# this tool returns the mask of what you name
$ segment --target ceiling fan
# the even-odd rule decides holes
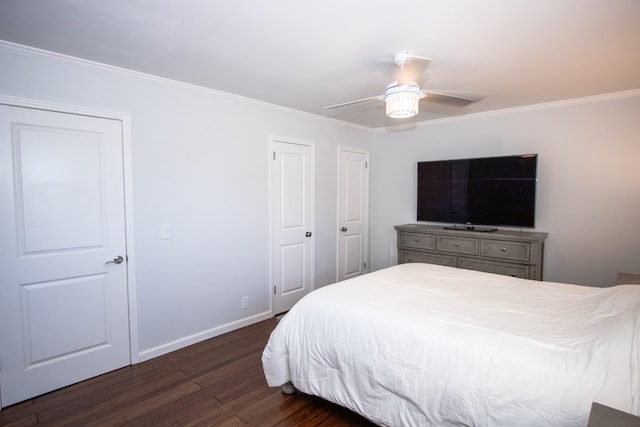
[[[387,86],[383,95],[374,96],[324,107],[324,109],[334,109],[374,101],[383,100],[386,105],[386,116],[392,118],[409,118],[417,115],[419,111],[419,101],[423,99],[430,101],[435,101],[455,106],[464,107],[479,99],[455,95],[439,91],[423,90],[418,83],[432,60],[429,58],[412,54],[408,52],[399,52],[393,56],[393,63],[399,70],[398,79]]]

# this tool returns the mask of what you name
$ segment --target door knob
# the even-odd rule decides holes
[[[312,235],[312,233],[310,232],[306,232],[305,235],[307,237],[311,237]]]
[[[341,227],[341,232],[345,232],[349,230],[345,227]]]
[[[121,255],[117,256],[112,260],[106,262],[106,264],[113,263],[117,264],[121,264],[124,260],[124,259]]]

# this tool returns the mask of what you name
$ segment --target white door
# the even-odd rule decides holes
[[[272,139],[272,167],[271,172],[272,190],[272,265],[273,311],[275,315],[287,311],[301,298],[313,289],[313,184],[313,148],[309,143],[285,141]]]
[[[357,276],[367,271],[367,241],[368,219],[368,152],[348,149],[340,146],[339,153],[338,228],[338,281]]]
[[[121,121],[0,105],[0,392],[3,407],[130,364],[123,182],[122,126]]]

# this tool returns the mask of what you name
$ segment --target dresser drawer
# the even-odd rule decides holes
[[[436,246],[435,240],[435,236],[428,234],[406,233],[400,233],[400,239],[399,246],[413,248],[429,250],[435,250]]]
[[[488,233],[448,228],[435,225],[417,224],[396,225],[397,237],[398,263],[408,263],[413,262],[443,265],[542,281],[543,255],[543,245],[548,233],[509,231],[498,230]]]
[[[482,240],[481,243],[480,256],[509,260],[528,262],[530,259],[530,244],[528,243],[493,240]]]
[[[455,256],[451,256],[428,253],[407,251],[400,251],[400,263],[425,263],[441,265],[455,267],[457,266],[457,261]]]
[[[442,236],[438,236],[437,247],[439,251],[451,252],[456,254],[477,255],[478,253],[478,239],[470,238],[454,237]]]
[[[458,266],[461,268],[503,275],[528,279],[530,275],[530,267],[526,265],[505,264],[475,259],[461,258],[460,257]]]

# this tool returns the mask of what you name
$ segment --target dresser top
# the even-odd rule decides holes
[[[440,235],[454,235],[462,237],[471,237],[487,239],[508,240],[523,240],[540,242],[544,241],[548,234],[541,232],[534,232],[503,230],[499,230],[488,232],[473,230],[467,230],[462,226],[458,229],[446,229],[442,226],[419,224],[404,224],[393,227],[398,231],[417,233],[426,233]]]

